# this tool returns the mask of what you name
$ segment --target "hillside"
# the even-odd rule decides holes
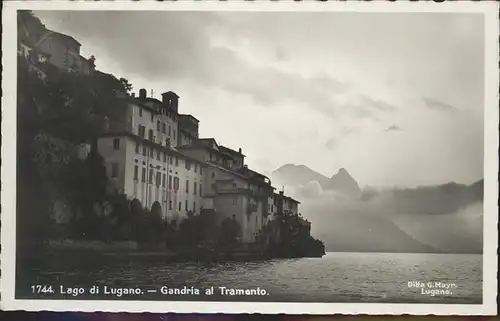
[[[403,231],[396,225],[386,218],[349,215],[340,215],[335,217],[335,222],[331,222],[328,231],[319,231],[318,236],[326,245],[327,251],[340,252],[363,252],[428,253],[438,253],[442,251],[413,238]]]
[[[300,212],[313,223],[313,234],[324,241],[327,251],[354,252],[394,252],[417,253],[425,252],[436,253],[481,253],[483,244],[482,237],[483,233],[482,180],[470,185],[452,183],[435,186],[429,186],[407,189],[391,189],[387,190],[365,189],[361,198],[346,198],[316,190],[316,195],[307,197],[303,194]]]

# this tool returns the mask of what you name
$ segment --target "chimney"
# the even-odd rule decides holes
[[[242,149],[240,147],[238,151],[240,155],[241,153],[242,155]]]
[[[139,90],[139,99],[141,100],[145,100],[147,95],[147,93],[146,89],[143,88]]]

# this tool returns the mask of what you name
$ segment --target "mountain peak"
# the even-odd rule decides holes
[[[335,175],[333,175],[327,183],[324,188],[327,189],[336,190],[352,195],[358,195],[361,193],[361,189],[356,181],[349,173],[346,169],[342,167],[338,171]]]
[[[338,172],[331,177],[334,177],[340,175],[344,175],[351,176],[348,171],[344,168],[343,167],[341,168],[337,171]]]
[[[326,180],[328,180],[328,178],[317,172],[316,172],[305,165],[285,164],[272,172],[272,176],[271,181],[275,180],[282,184],[299,185],[303,185],[308,183],[312,181],[317,181],[321,183]]]
[[[311,169],[305,165],[286,164],[272,172],[272,179],[284,184],[297,185],[304,185],[311,182],[316,181],[320,184],[323,189],[328,190],[333,190],[352,195],[358,195],[362,192],[358,184],[345,168],[340,168],[336,174],[329,178]]]

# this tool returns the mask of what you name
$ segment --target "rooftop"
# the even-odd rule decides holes
[[[219,148],[221,151],[222,152],[231,154],[236,155],[241,157],[245,157],[246,156],[241,153],[241,148],[240,151],[237,151],[222,145],[220,145]]]
[[[298,204],[300,204],[300,201],[296,200],[293,198],[289,196],[287,196],[283,194],[281,192],[279,193],[274,193],[274,196],[277,197],[283,197],[283,198]]]
[[[199,122],[199,120],[195,117],[190,114],[179,114],[179,117],[182,118],[182,117],[189,118],[197,122]]]
[[[248,168],[247,166],[244,166],[236,170],[237,172],[254,181],[270,186],[270,179],[266,176],[253,170]]]

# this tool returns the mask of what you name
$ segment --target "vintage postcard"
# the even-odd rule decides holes
[[[3,8],[1,287],[1,310],[213,313],[316,314],[417,314],[491,315],[496,313],[498,221],[498,2],[260,2],[236,1],[120,2],[8,1]]]

